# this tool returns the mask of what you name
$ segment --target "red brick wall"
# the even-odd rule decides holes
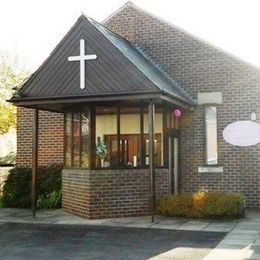
[[[39,114],[39,165],[59,164],[63,164],[63,114],[40,111]],[[25,108],[18,108],[17,115],[17,157],[16,161],[18,166],[31,166],[32,160],[32,141],[33,119],[33,110]]]
[[[210,173],[202,174],[198,173],[198,167],[204,166],[204,148],[203,107],[197,107],[194,112],[185,112],[184,114],[181,138],[181,185],[182,191],[194,191],[202,189],[220,190],[242,192],[246,197],[247,206],[251,208],[260,209],[260,144],[251,147],[243,148],[235,147],[226,143],[222,136],[223,129],[229,124],[238,120],[249,120],[251,112],[255,111],[259,115],[257,119],[260,123],[260,70],[206,43],[195,38],[182,30],[152,16],[129,4],[106,21],[106,26],[132,42],[141,46],[150,54],[151,58],[165,69],[168,75],[176,79],[196,100],[198,92],[206,92],[221,91],[223,96],[223,104],[219,106],[218,113],[219,164],[224,167],[224,173]]]
[[[196,99],[197,93],[207,91],[221,91],[223,95],[223,104],[218,107],[219,164],[224,167],[224,173],[208,173],[202,174],[198,173],[198,167],[203,165],[204,152],[203,129],[203,107],[197,107],[194,112],[184,112],[181,143],[181,185],[182,191],[194,191],[200,189],[206,189],[242,192],[246,197],[247,207],[260,209],[260,144],[246,148],[238,148],[225,143],[222,136],[222,131],[227,124],[239,120],[248,120],[251,112],[256,111],[260,120],[260,71],[209,45],[170,25],[131,6],[128,5],[106,22],[107,26],[127,39],[144,47],[154,60],[164,67],[169,75],[179,81],[184,88]],[[40,154],[40,164],[62,162],[63,158],[62,119],[61,115],[42,112],[41,126],[45,130],[41,133]],[[18,109],[18,150],[17,161],[19,165],[30,165],[31,157],[32,113],[25,109]],[[48,151],[44,151],[48,146]]]
[[[68,212],[81,216],[93,219],[98,218],[122,217],[146,215],[149,214],[150,210],[149,189],[150,186],[149,169],[107,170],[94,171],[71,169],[64,169],[62,178],[63,184],[63,195],[62,200],[63,208]],[[164,169],[157,169],[155,177],[156,197],[157,201],[161,197],[169,193],[169,177],[168,170]]]

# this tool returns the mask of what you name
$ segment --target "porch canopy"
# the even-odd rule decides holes
[[[15,105],[35,109],[34,126],[33,172],[32,193],[34,211],[35,213],[35,176],[37,168],[38,134],[38,110],[44,110],[63,113],[83,109],[90,106],[89,119],[90,123],[89,148],[90,153],[95,153],[95,137],[93,128],[95,123],[93,117],[95,113],[95,107],[104,105],[125,106],[131,105],[147,109],[149,136],[149,164],[151,180],[151,206],[153,210],[154,184],[154,145],[155,135],[154,128],[155,106],[174,108],[192,109],[194,104],[192,98],[182,88],[178,82],[168,76],[159,65],[154,62],[141,47],[133,44],[94,20],[82,15],[41,66],[17,91],[10,101]],[[94,167],[93,156],[89,156],[89,169]]]

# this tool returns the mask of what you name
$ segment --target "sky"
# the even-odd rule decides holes
[[[23,68],[32,72],[45,60],[53,49],[76,21],[82,12],[95,19],[100,22],[123,5],[126,0],[26,0],[1,0],[0,17],[0,53],[8,53],[10,57],[19,56],[19,63]],[[162,18],[196,36],[248,62],[260,67],[260,0],[133,0],[132,2],[138,6],[155,15]]]

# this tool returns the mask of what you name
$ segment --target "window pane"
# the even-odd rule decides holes
[[[170,129],[179,129],[180,127],[180,119],[178,116],[177,118],[174,112],[176,110],[172,109],[174,110],[169,110],[171,111],[167,112],[167,128]]]
[[[155,117],[155,165],[157,167],[159,167],[163,166],[163,115],[161,111],[156,110]],[[145,165],[149,165],[149,131],[148,126],[149,128],[148,116],[147,109],[144,114],[144,132],[145,152]]]
[[[120,110],[120,166],[136,167],[140,165],[140,112],[140,108],[130,107],[121,107]]]
[[[217,108],[214,106],[210,106],[205,108],[205,112],[206,136],[206,163],[210,165],[211,164],[216,164],[218,163],[217,146]]]
[[[82,148],[81,155],[81,167],[85,168],[89,168],[89,145],[88,141],[89,131],[89,123],[88,114],[86,113],[82,113],[81,116],[81,144]]]
[[[66,113],[65,116],[65,166],[67,167],[71,167],[71,158],[72,146],[71,129],[72,126],[71,122],[72,118],[71,113]]]
[[[73,113],[72,118],[73,116],[73,166],[75,167],[79,167],[80,165],[80,113]]]
[[[118,166],[117,155],[117,109],[114,107],[97,107],[96,110],[96,167],[106,168],[107,167],[114,167]]]

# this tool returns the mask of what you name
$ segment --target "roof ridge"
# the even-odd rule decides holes
[[[134,5],[132,1],[127,1],[127,2],[113,12],[100,23],[104,24],[105,23],[118,13],[126,7],[129,6],[136,7],[138,6]]]
[[[212,48],[220,52],[241,63],[259,71],[260,67],[257,66],[232,53],[223,49],[208,41],[199,37],[188,31],[154,14],[134,4],[130,1],[128,2],[127,2],[122,6],[102,21],[102,24],[108,22],[111,18],[124,9],[129,6],[142,13],[160,21],[165,24],[177,30],[202,43],[207,45]]]
[[[190,101],[194,102],[194,100],[191,94],[186,90],[182,87],[181,86],[179,82],[168,74],[161,64],[154,60],[151,55],[147,52],[146,51],[144,47],[137,43],[138,44],[134,44],[134,47],[147,59],[163,74],[172,82],[181,93],[189,97],[190,99]]]

